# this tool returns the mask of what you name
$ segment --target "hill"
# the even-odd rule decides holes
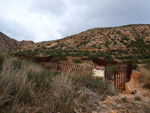
[[[31,55],[38,56],[59,56],[62,58],[69,56],[74,57],[84,57],[90,56],[99,57],[100,59],[109,60],[123,61],[132,60],[137,63],[141,63],[150,62],[150,25],[145,25],[139,24],[141,25],[128,25],[119,27],[101,28],[96,28],[85,31],[75,35],[65,37],[65,38],[58,40],[41,42],[33,44],[29,47],[24,47],[13,52],[18,53]]]
[[[96,28],[92,29],[70,36],[68,36],[62,39],[58,40],[51,41],[47,41],[36,43],[32,41],[17,41],[13,39],[10,38],[2,33],[0,33],[0,41],[1,51],[5,51],[10,52],[17,54],[23,54],[35,56],[54,56],[56,57],[55,61],[57,61],[67,58],[65,57],[86,58],[93,58],[91,57],[99,58],[103,60],[107,60],[124,61],[132,60],[135,63],[145,63],[150,62],[150,25],[138,24],[140,25],[129,25],[117,27],[101,28]]]
[[[29,46],[28,47],[32,44],[34,44],[34,42],[32,41],[18,41],[7,36],[1,32],[0,33],[0,51],[6,52],[10,52],[14,50],[15,49],[24,48],[25,46]]]

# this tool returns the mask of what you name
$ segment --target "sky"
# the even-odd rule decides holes
[[[112,27],[125,25],[132,24],[150,24],[150,0],[0,0],[0,31],[12,38],[13,38],[19,41],[24,40],[32,40],[36,42],[45,41],[49,41],[64,38],[64,37],[76,34],[86,30],[98,27]]]

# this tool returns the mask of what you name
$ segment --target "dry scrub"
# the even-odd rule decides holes
[[[47,70],[43,69],[38,65],[37,65],[30,61],[26,60],[21,61],[16,58],[8,56],[6,56],[3,63],[1,72],[0,73],[0,112],[18,113],[23,112],[41,112],[54,113],[58,112],[65,113],[76,113],[80,111],[88,112],[91,111],[95,110],[97,111],[101,111],[101,106],[98,102],[105,99],[106,95],[111,95],[115,92],[109,90],[109,86],[98,80],[90,79],[92,78],[88,75],[81,75],[78,73],[71,73],[55,72],[51,72]]]
[[[139,81],[142,83],[144,83],[143,88],[147,88],[150,89],[150,64],[147,64],[141,68],[140,71]]]

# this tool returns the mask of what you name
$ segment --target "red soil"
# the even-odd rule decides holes
[[[137,79],[140,74],[141,73],[132,73],[130,79],[130,80],[133,79]]]

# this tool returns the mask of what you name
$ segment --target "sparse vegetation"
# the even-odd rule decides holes
[[[12,64],[14,68],[15,69],[20,69],[22,64],[23,63],[19,60],[17,59],[13,61],[12,60]]]
[[[88,57],[89,60],[95,59],[99,59],[99,57],[97,55],[89,54]]]
[[[82,60],[81,59],[72,60],[76,63],[82,63]]]
[[[121,100],[124,102],[128,102],[127,97],[123,97]]]
[[[91,75],[81,75],[81,73],[77,72],[72,73],[68,72],[63,72],[57,71],[53,72],[45,69],[31,61],[25,60],[19,60],[13,57],[7,57],[0,54],[0,112],[10,112],[14,113],[19,112],[47,112],[58,113],[56,112],[67,113],[89,112],[96,111],[95,110],[99,112],[107,106],[112,109],[120,109],[124,110],[129,108],[134,109],[133,111],[143,108],[143,110],[148,112],[150,111],[149,104],[145,103],[143,105],[144,98],[142,102],[140,97],[136,97],[132,101],[126,97],[112,96],[117,94],[115,87],[100,80],[94,79],[91,78]],[[65,60],[66,56],[79,57],[83,60],[101,59],[109,61],[132,61],[133,63],[132,68],[136,70],[138,64],[149,63],[150,61],[150,43],[148,38],[150,33],[148,27],[144,25],[136,26],[137,25],[125,26],[131,29],[124,29],[124,27],[118,28],[104,28],[102,29],[98,28],[89,30],[82,33],[78,35],[68,36],[67,38],[51,42],[47,42],[37,43],[32,45],[32,43],[28,45],[24,49],[24,46],[16,49],[15,50],[16,53],[24,54],[30,56],[52,56],[52,66],[61,60]],[[138,80],[143,84],[143,88],[150,89],[150,65],[148,64],[141,68],[140,67],[141,73]],[[106,74],[113,77],[113,73],[118,70],[118,67],[106,67]],[[107,97],[112,97],[111,101],[110,105],[106,104],[103,105],[102,101],[106,103]],[[75,60],[76,63],[81,63],[81,60]],[[117,98],[115,102],[112,101],[114,97]],[[140,31],[137,30],[140,28]],[[2,44],[6,45],[6,43]],[[3,51],[5,49],[5,45]]]
[[[132,69],[136,70],[138,67],[139,66],[135,63],[132,64]]]
[[[112,66],[105,67],[107,77],[108,76],[109,77],[113,76],[113,75],[116,70],[117,72],[119,68],[117,67],[119,66],[114,66],[116,65]]]
[[[133,98],[135,99],[133,100],[137,101],[141,101],[142,100],[141,97],[137,96]]]
[[[102,100],[104,99],[106,95],[113,95],[114,93],[110,90],[108,88],[103,82],[98,80],[92,79],[90,75],[83,75],[75,73],[53,72],[43,69],[38,65],[37,65],[32,62],[25,61],[23,60],[21,61],[16,58],[12,57],[8,57],[10,58],[4,59],[4,62],[3,67],[0,77],[0,112],[4,111],[17,113],[18,112],[26,112],[30,110],[34,112],[54,112],[71,113],[75,113],[75,111],[79,110],[79,108],[87,112],[91,111],[96,109],[96,110],[100,111],[99,106],[98,100]]]
[[[145,88],[150,89],[150,64],[146,64],[144,67],[140,68],[140,72],[141,72],[138,79],[140,81],[138,82],[144,83],[143,88]]]
[[[65,60],[65,57],[61,56],[56,56],[52,58],[51,61],[54,62],[59,62],[61,60]]]

